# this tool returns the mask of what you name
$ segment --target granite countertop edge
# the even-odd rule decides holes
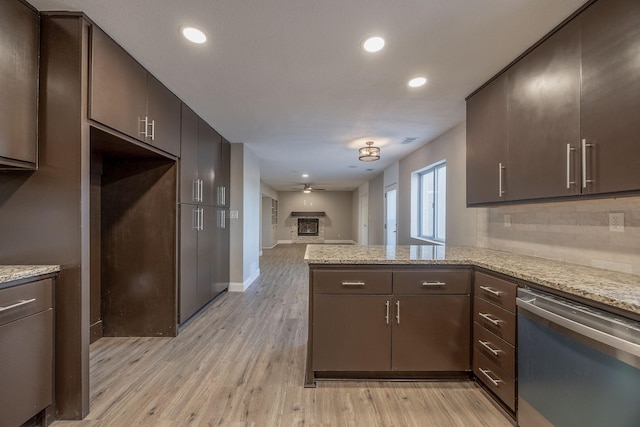
[[[325,265],[457,265],[478,267],[526,281],[547,288],[561,291],[640,315],[640,275],[619,272],[565,262],[483,248],[432,246],[398,246],[394,248],[382,246],[336,245],[308,245],[305,255],[305,260],[308,264]]]
[[[24,279],[35,278],[41,276],[60,272],[61,268],[59,265],[0,265],[0,285],[7,284],[11,282]]]

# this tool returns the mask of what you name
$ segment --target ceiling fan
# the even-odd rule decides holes
[[[312,185],[308,183],[305,183],[303,188],[302,191],[307,194],[312,192],[313,191],[324,191],[324,189],[322,188],[312,187]]]

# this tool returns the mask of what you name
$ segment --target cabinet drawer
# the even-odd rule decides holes
[[[391,270],[371,270],[345,269],[343,270],[316,270],[312,272],[313,286],[313,293],[318,294],[390,294],[392,291],[392,274]]]
[[[479,380],[484,384],[497,396],[512,410],[515,411],[515,380],[513,376],[507,374],[477,351],[474,351],[473,364],[473,371]]]
[[[516,304],[515,304],[517,289],[517,285],[502,279],[481,273],[476,273],[475,276],[475,289],[474,287],[475,296],[478,296],[492,303],[509,311],[514,312],[516,311]]]
[[[473,344],[474,350],[485,356],[488,360],[493,362],[502,370],[507,374],[513,376],[515,375],[515,347],[492,333],[474,321]]]
[[[0,321],[0,325],[2,325],[47,309],[52,307],[52,295],[53,291],[52,282],[52,278],[0,290]]]
[[[422,269],[393,271],[393,287],[394,293],[399,295],[414,294],[470,294],[471,274],[470,270],[463,270],[431,269],[425,268]]]
[[[513,345],[515,345],[516,331],[516,319],[515,314],[492,304],[480,298],[476,297],[474,300],[474,321],[491,332]]]

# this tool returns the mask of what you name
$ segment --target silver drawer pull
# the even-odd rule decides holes
[[[341,282],[342,286],[365,286],[365,282],[361,281],[343,281]]]
[[[480,312],[479,311],[479,315],[486,320],[496,326],[499,326],[501,322],[504,322],[501,320],[496,318],[496,319],[493,318],[491,314],[487,314]]]
[[[32,299],[26,300],[21,300],[18,302],[14,304],[8,306],[2,307],[0,307],[0,312],[2,312],[15,308],[34,302],[37,299],[33,298]]]
[[[499,291],[487,286],[480,286],[480,290],[481,289],[496,296],[500,296],[502,293],[502,291]]]
[[[502,352],[502,350],[492,348],[490,345],[490,342],[482,341],[483,340],[478,340],[478,343],[483,346],[483,347],[489,351],[495,356],[499,356],[500,355],[498,354]]]
[[[494,379],[491,375],[490,376],[491,372],[490,370],[485,370],[481,368],[479,368],[480,372],[496,387],[499,387],[499,383],[502,383],[503,381],[499,379]]]
[[[446,284],[447,283],[438,281],[432,282],[422,281],[421,284],[422,286],[427,287],[439,287],[446,286]]]

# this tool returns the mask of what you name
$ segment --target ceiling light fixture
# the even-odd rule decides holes
[[[302,176],[304,178],[308,178],[309,176],[309,174],[305,173],[303,173]]]
[[[380,159],[380,148],[373,146],[374,142],[372,141],[365,142],[366,146],[359,149],[359,160],[366,162],[375,161]]]
[[[307,194],[311,193],[311,188],[309,184],[305,184],[303,189],[303,193]]]
[[[408,86],[415,88],[423,86],[427,83],[427,78],[425,77],[415,77],[408,82]]]
[[[183,27],[182,32],[183,36],[188,40],[194,43],[199,44],[205,43],[207,39],[206,35],[200,30],[196,28],[192,27]]]
[[[379,51],[383,48],[385,44],[385,41],[382,37],[376,36],[369,38],[365,40],[363,44],[363,48],[368,52],[374,53]]]

